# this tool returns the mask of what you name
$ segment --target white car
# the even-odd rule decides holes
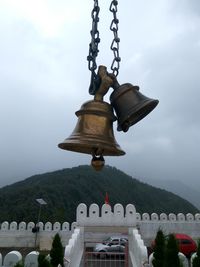
[[[105,240],[101,243],[96,244],[96,245],[94,248],[94,252],[96,252],[96,255],[103,256],[104,254],[104,256],[108,255],[109,252],[122,253],[126,252],[125,251],[125,247],[128,241],[128,240],[127,236],[112,236]]]

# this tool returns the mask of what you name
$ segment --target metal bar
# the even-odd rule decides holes
[[[84,266],[87,267],[128,267],[128,247],[126,243],[125,250],[126,251],[119,253],[121,252],[96,252],[92,251],[92,249],[95,243],[100,243],[98,242],[85,242],[84,247],[84,257],[83,255],[84,262]]]

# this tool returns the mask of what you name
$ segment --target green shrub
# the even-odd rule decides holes
[[[200,267],[200,238],[198,241],[197,253],[196,256],[193,260],[192,265],[193,263],[193,267]]]
[[[22,261],[17,262],[14,266],[15,267],[24,267],[24,262]]]
[[[162,231],[163,230],[158,230],[155,241],[154,252],[154,258],[152,262],[153,266],[156,267],[162,267],[164,266],[164,262],[165,246],[165,237]]]
[[[53,240],[52,247],[50,253],[50,258],[51,258],[50,260],[51,264],[53,267],[57,267],[59,263],[62,266],[64,266],[63,260],[64,258],[64,251],[59,234],[57,233],[54,238]]]
[[[179,251],[177,240],[175,238],[174,234],[170,234],[167,239],[165,254],[165,260],[164,267],[182,267],[182,265],[181,263],[178,255]]]
[[[38,257],[38,267],[51,267],[51,265],[48,259],[47,260],[47,256],[43,254],[39,254]]]

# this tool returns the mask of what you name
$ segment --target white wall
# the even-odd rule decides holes
[[[77,225],[82,226],[122,226],[131,227],[136,225],[136,213],[135,206],[131,204],[128,204],[125,208],[120,204],[118,204],[114,205],[113,210],[112,210],[110,205],[106,204],[102,205],[101,210],[97,204],[91,204],[88,208],[85,204],[81,203],[77,208],[76,217]]]
[[[7,223],[9,222],[2,222],[0,228],[0,247],[33,247],[34,249],[35,244],[36,234],[32,232],[32,228],[35,226],[33,222],[26,223],[22,222],[18,224],[15,222]],[[50,250],[53,239],[56,233],[59,233],[63,246],[67,244],[69,239],[71,236],[71,230],[72,228],[72,232],[76,226],[76,222],[71,225],[71,229],[69,227],[69,223],[66,222],[61,225],[59,222],[53,224],[49,222],[43,224],[41,221],[39,224],[40,229],[37,235],[37,245],[43,250]]]
[[[54,235],[59,232],[64,247],[67,244],[72,232],[77,226],[82,227],[88,227],[88,232],[84,235],[89,239],[101,239],[107,236],[111,233],[120,232],[122,233],[127,232],[129,227],[136,227],[147,245],[155,238],[158,229],[161,228],[166,234],[172,232],[189,234],[191,236],[195,239],[200,238],[200,214],[185,214],[180,213],[176,215],[172,213],[168,215],[164,213],[158,214],[154,213],[150,214],[146,213],[141,214],[137,213],[134,205],[130,204],[124,208],[121,204],[116,204],[112,209],[109,205],[105,204],[100,208],[97,204],[93,204],[88,207],[82,203],[77,207],[77,215],[76,222],[71,225],[71,230],[68,222],[61,224],[57,222],[53,224],[49,222],[44,224],[40,222],[40,230],[37,237],[37,242],[41,249],[50,249]],[[36,235],[31,231],[35,224],[32,222],[27,223],[23,222],[18,224],[15,222],[7,223],[9,222],[2,222],[0,226],[0,247],[34,247]],[[94,227],[101,228],[106,227],[106,232],[102,231],[98,232]],[[96,230],[96,236],[92,233]]]
[[[162,213],[159,215],[155,213],[151,214],[145,213],[141,215],[137,213],[136,217],[137,223],[137,227],[140,233],[144,240],[146,245],[149,245],[151,241],[155,238],[158,229],[162,229],[165,234],[174,233],[184,233],[189,235],[195,240],[199,239],[200,237],[200,213],[193,215],[189,213],[185,215],[182,213],[180,213],[176,215],[172,213],[168,215],[164,213]]]

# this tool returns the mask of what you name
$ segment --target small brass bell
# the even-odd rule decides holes
[[[157,100],[151,99],[145,96],[139,92],[139,88],[138,86],[134,86],[129,83],[127,83],[120,86],[120,85],[116,87],[110,97],[110,101],[116,113],[118,121],[118,125],[117,130],[127,132],[130,126],[134,125],[135,124],[142,119],[152,111],[157,105],[159,101]]]

